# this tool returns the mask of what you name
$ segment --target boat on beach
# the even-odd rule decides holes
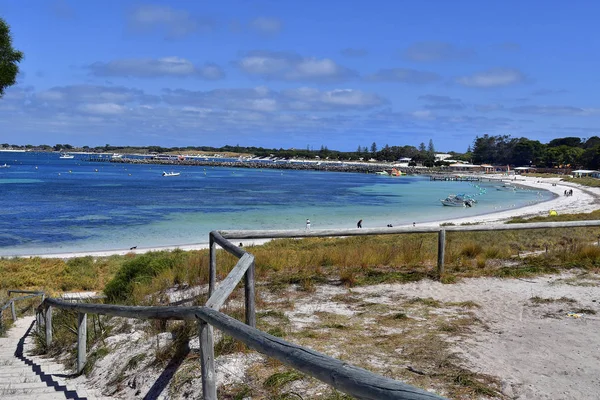
[[[169,172],[163,171],[162,176],[167,177],[178,176],[181,174],[178,172]]]

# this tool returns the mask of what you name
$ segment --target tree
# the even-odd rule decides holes
[[[432,139],[430,139],[429,142],[427,152],[430,154],[434,154],[435,152],[435,148]]]
[[[23,56],[22,52],[15,50],[12,46],[12,40],[9,27],[4,20],[0,18],[0,99],[4,94],[4,89],[16,83],[16,77],[19,71],[18,64],[22,60]]]
[[[377,146],[375,142],[373,142],[371,146],[371,153],[375,154],[377,151]]]
[[[575,147],[579,147],[582,143],[581,144],[581,139],[577,137],[566,137],[564,138],[559,138],[551,140],[548,144],[548,147],[557,147],[562,146]]]

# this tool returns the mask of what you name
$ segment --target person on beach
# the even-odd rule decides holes
[[[311,224],[309,219],[307,219],[306,222],[306,230],[310,230],[310,226]]]
[[[362,228],[362,219],[360,219],[357,223],[357,228]]]

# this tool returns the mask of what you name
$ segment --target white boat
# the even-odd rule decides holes
[[[9,165],[5,163],[4,165],[0,165],[0,168],[10,168],[10,165]]]
[[[385,171],[379,171],[375,173],[376,175],[389,176],[389,173]]]
[[[111,157],[111,159],[120,159],[124,156],[122,155],[123,154],[113,153]]]
[[[446,199],[440,200],[443,205],[453,207],[471,207],[475,204],[475,200],[467,196],[463,195],[449,195]]]
[[[73,155],[65,153],[61,154],[59,158],[62,159],[73,159],[74,157]]]
[[[168,177],[173,176],[178,176],[181,174],[178,172],[167,172],[163,171],[162,176]]]

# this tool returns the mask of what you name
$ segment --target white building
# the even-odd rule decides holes
[[[443,161],[453,156],[451,154],[443,153],[435,153],[435,161]]]

